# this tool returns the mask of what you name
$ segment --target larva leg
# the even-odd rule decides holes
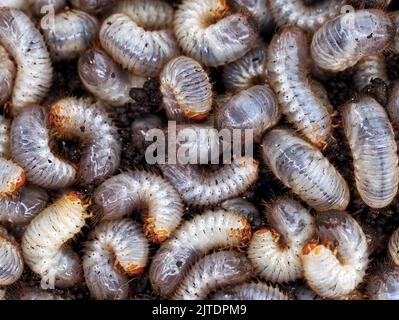
[[[8,234],[6,229],[0,227],[0,286],[10,285],[19,279],[22,274],[24,266],[23,260],[19,245],[14,239],[13,237]]]
[[[274,287],[265,283],[255,283],[251,282],[234,286],[228,289],[219,291],[215,293],[212,297],[212,299],[217,300],[279,300],[289,300],[289,297],[281,291],[278,287]]]

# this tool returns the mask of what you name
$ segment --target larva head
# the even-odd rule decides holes
[[[369,278],[367,288],[367,292],[369,299],[374,300],[399,300],[399,266],[387,263],[382,263],[378,268]]]
[[[87,209],[90,205],[90,201],[88,197],[82,193],[80,192],[75,191],[71,191],[62,196],[56,203],[59,203],[64,202],[64,203],[80,210],[81,210],[82,214],[84,218],[88,218],[91,217],[91,213],[86,212],[86,207]]]
[[[145,235],[151,242],[156,243],[161,243],[163,242],[170,237],[170,230],[163,229],[157,228],[157,224],[156,217],[155,215],[152,216],[146,215],[144,225],[144,231]]]
[[[394,231],[390,238],[388,245],[388,252],[389,256],[394,263],[398,266],[399,266],[399,229],[395,230],[397,231]]]
[[[220,203],[220,207],[227,211],[231,211],[241,215],[246,218],[248,222],[254,229],[258,229],[262,223],[262,219],[259,210],[255,206],[255,205],[248,201],[242,198],[233,198]]]

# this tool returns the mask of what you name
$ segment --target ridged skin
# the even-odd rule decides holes
[[[91,13],[100,13],[108,10],[114,5],[116,1],[114,0],[70,0],[71,4],[75,7],[86,12]]]
[[[399,229],[397,229],[391,236],[389,241],[388,244],[388,252],[389,256],[394,263],[398,266],[399,266]]]
[[[30,10],[34,15],[39,17],[44,15],[53,13],[48,10],[49,9],[53,9],[55,14],[59,12],[67,5],[67,1],[65,0],[24,0],[22,1],[28,1]]]
[[[339,298],[351,293],[364,278],[367,266],[369,261],[368,254],[367,241],[362,229],[353,217],[346,212],[333,210],[324,213],[320,213],[316,218],[317,230],[320,242],[316,243],[310,243],[304,247],[302,258],[305,278],[309,286],[319,295],[325,298]]]
[[[16,66],[3,46],[0,45],[0,79],[2,79],[0,86],[0,105],[2,105],[8,100],[12,93],[13,89],[16,72]]]
[[[106,54],[103,50],[96,48],[91,48],[80,55],[78,66],[78,70],[81,81],[88,91],[101,100],[112,106],[121,106],[133,101],[129,94],[131,88],[142,88],[147,78],[134,75],[125,71]]]
[[[25,174],[23,168],[18,165],[12,161],[0,157],[0,196],[10,196],[18,192],[25,182]]]
[[[71,135],[80,138],[83,146],[79,166],[78,177],[81,183],[88,184],[100,181],[112,175],[118,167],[120,162],[121,146],[118,132],[107,112],[101,107],[99,103],[94,103],[89,99],[66,98],[56,102],[49,110],[49,121],[56,135]]]
[[[53,59],[53,61],[68,60],[76,58],[92,44],[96,38],[99,27],[98,22],[96,18],[83,11],[77,10],[69,10],[55,15],[54,20],[54,25],[48,28],[43,28],[43,33]]]
[[[386,48],[390,41],[394,31],[394,27],[392,21],[384,11],[376,9],[365,9],[341,15],[325,23],[313,36],[311,47],[311,53],[314,63],[323,69],[335,72],[342,71],[354,65],[363,58],[371,54],[377,54]]]
[[[149,76],[153,77],[157,76],[166,62],[178,55],[179,51],[172,30],[173,9],[170,5],[159,0],[139,0],[129,1],[125,0],[118,3],[115,13],[105,20],[102,25],[99,36],[101,44],[105,51],[111,55],[114,60],[130,71],[141,76]]]
[[[4,117],[5,116],[0,116],[0,157],[3,157],[8,158],[11,156],[10,145],[10,120]]]
[[[399,300],[399,266],[387,263],[384,263],[378,267],[374,274],[373,273],[368,281],[367,291],[369,299],[374,300]]]
[[[0,227],[0,285],[9,285],[13,283],[19,279],[23,272],[24,264],[22,256],[19,245],[15,242],[14,238],[9,235],[6,229]]]
[[[249,18],[242,14],[238,13],[233,13],[230,7],[222,0],[205,0],[201,1],[191,0],[185,0],[179,7],[175,14],[174,25],[177,40],[184,53],[205,65],[214,67],[226,64],[236,60],[243,56],[249,51],[256,41],[256,28],[253,22]]]
[[[84,276],[92,297],[96,299],[127,299],[129,290],[128,281],[128,276],[134,276],[144,271],[148,257],[148,243],[139,226],[129,219],[123,219],[121,220],[105,221],[100,224],[94,229],[89,237],[89,241],[85,242],[83,261]]]
[[[265,214],[270,227],[259,229],[253,236],[250,242],[248,250],[248,256],[258,274],[264,279],[279,283],[294,281],[303,277],[303,271],[301,259],[302,248],[305,243],[312,238],[315,232],[314,220],[308,210],[303,207],[300,203],[290,198],[284,198],[278,199],[269,205]]]
[[[30,105],[39,103],[48,93],[52,82],[53,70],[52,71],[50,56],[42,36],[31,20],[21,11],[15,9],[5,8],[0,8],[0,43],[8,52],[11,55],[17,66],[17,72],[12,97],[12,111],[16,115],[21,109]]]
[[[177,300],[201,300],[206,299],[209,294],[214,290],[224,286],[237,284],[246,280],[250,277],[252,270],[250,262],[244,254],[233,251],[221,251],[206,256],[197,262],[188,272],[171,298]]]
[[[115,219],[131,213],[135,209],[145,208],[144,224],[144,233],[151,241],[159,243],[164,241],[170,236],[180,223],[183,213],[183,203],[178,193],[170,183],[158,175],[142,171],[135,171],[127,173],[123,173],[110,178],[101,184],[95,191],[93,198],[95,204],[101,208],[104,219]]]
[[[70,164],[60,159],[54,155],[50,149],[49,144],[50,139],[47,127],[47,114],[44,108],[36,107],[31,107],[23,111],[13,120],[10,133],[11,137],[11,149],[13,157],[17,163],[23,167],[26,173],[27,180],[42,187],[52,189],[57,189],[69,186],[75,182],[76,176],[76,169]]]
[[[164,243],[154,256],[149,272],[149,276],[152,286],[161,296],[166,297],[171,295],[184,278],[186,273],[197,258],[202,256],[215,249],[237,247],[245,243],[251,236],[251,227],[246,219],[240,215],[232,212],[221,210],[208,211],[201,215],[197,215],[191,220],[186,222],[175,232],[174,236]]]
[[[381,208],[385,207],[391,203],[397,193],[399,180],[399,171],[397,149],[393,128],[383,107],[370,97],[362,97],[359,102],[348,103],[342,110],[343,127],[351,149],[353,160],[356,186],[362,200],[369,206],[373,208]]]
[[[77,284],[82,278],[81,262],[79,257],[67,243],[70,240],[79,232],[85,224],[85,219],[89,217],[81,198],[83,196],[75,192],[71,192],[64,195],[51,205],[46,208],[30,222],[22,238],[22,250],[25,263],[36,273],[41,276],[41,287],[44,289],[53,289],[56,287],[71,287]]]
[[[286,25],[295,25],[307,31],[311,32],[315,31],[328,20],[340,14],[341,10],[345,3],[345,0],[320,0],[311,5],[305,5],[303,0],[274,0],[272,1],[268,1],[271,14],[279,27],[282,27]]]
[[[275,300],[289,300],[289,297],[281,291],[278,287],[274,287],[269,285],[265,283],[246,283],[244,284],[236,285],[228,289],[222,290],[215,293],[212,297],[213,300]]]
[[[212,87],[208,75],[199,63],[193,59],[183,56],[179,56],[168,62],[163,69],[160,75],[160,88],[163,98],[163,107],[167,113],[167,117],[171,120],[181,120],[185,118],[201,119],[207,116],[211,109],[212,105]]]
[[[382,80],[388,84],[389,82],[387,72],[387,67],[385,61],[385,57],[381,54],[379,55],[371,55],[364,58],[356,64],[356,70],[353,81],[358,90],[358,91],[362,91],[366,86],[370,85],[372,80],[378,78]]]
[[[287,187],[292,189],[292,191],[311,206],[320,211],[324,211],[332,209],[343,210],[348,206],[350,196],[349,189],[347,184],[340,174],[322,154],[320,151],[294,134],[292,131],[284,129],[274,129],[263,137],[262,150],[263,158],[276,177]]]

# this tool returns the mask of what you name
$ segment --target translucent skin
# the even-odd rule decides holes
[[[127,299],[129,290],[128,281],[128,276],[132,277],[144,271],[148,257],[148,243],[141,231],[139,226],[129,219],[123,219],[121,220],[105,221],[100,224],[94,229],[89,237],[89,241],[85,242],[83,261],[83,267],[86,283],[93,298],[102,300],[107,299]]]
[[[36,107],[31,107],[23,111],[14,118],[11,128],[11,149],[13,157],[17,163],[23,167],[26,173],[27,180],[42,187],[52,189],[57,189],[69,186],[75,182],[76,176],[76,169],[70,164],[60,159],[53,154],[49,146],[49,133],[47,127],[47,115],[44,108]],[[29,126],[25,125],[29,122]]]
[[[158,129],[162,128],[162,120],[157,115],[151,114],[145,114],[134,119],[131,125],[131,130],[132,142],[134,146],[137,150],[144,150],[146,144],[145,137],[147,132],[152,129]]]
[[[378,54],[386,48],[390,41],[394,32],[394,27],[392,21],[384,11],[376,9],[354,11],[347,14],[343,14],[325,23],[313,36],[311,47],[311,54],[315,64],[319,66],[320,68],[334,72],[342,71],[353,66],[363,58],[371,54]]]
[[[190,0],[185,0],[179,7],[175,14],[174,25],[177,40],[184,53],[205,65],[214,67],[226,64],[239,59],[247,53],[255,43],[257,34],[255,24],[245,15],[238,13],[233,13],[231,8],[227,5],[226,1],[218,0],[206,0],[202,1]]]
[[[380,265],[376,272],[372,275],[368,281],[367,290],[368,295],[370,300],[399,300],[399,266],[387,263],[383,263],[385,264]]]
[[[111,106],[120,106],[133,101],[129,94],[130,88],[142,88],[147,78],[137,76],[129,73],[124,70],[116,63],[103,50],[96,48],[91,48],[80,55],[78,66],[78,70],[80,78],[85,87],[89,91],[95,96]]]
[[[270,10],[268,6],[268,0],[234,0],[235,4],[247,10],[253,17],[256,21],[260,30],[263,31],[269,31],[272,25],[272,18]]]
[[[0,157],[8,158],[11,156],[10,145],[10,120],[4,117],[5,116],[0,116]]]
[[[390,238],[388,245],[388,250],[389,256],[394,263],[395,264],[398,266],[399,266],[399,229],[395,230],[397,231],[394,231]]]
[[[246,280],[250,277],[252,270],[251,264],[244,254],[233,251],[222,251],[207,255],[196,263],[188,272],[171,298],[177,300],[201,300],[206,299],[210,292],[224,286],[237,284]]]
[[[20,290],[19,295],[20,300],[39,300],[43,301],[44,300],[65,300],[63,297],[53,292],[45,291],[38,288],[32,287],[25,287]]]
[[[12,100],[13,113],[17,114],[21,109],[33,104],[38,104],[48,94],[52,81],[53,70],[52,70],[50,57],[42,36],[33,23],[23,12],[15,9],[5,8],[0,8],[0,43],[8,52],[11,55],[17,66],[17,72],[11,102]]]
[[[239,214],[246,218],[252,227],[253,229],[257,229],[261,226],[262,222],[261,214],[254,204],[242,198],[233,198],[223,201],[220,205],[220,207],[227,211],[231,211]]]
[[[105,51],[111,55],[114,60],[130,71],[137,75],[154,77],[158,75],[165,63],[174,57],[178,55],[179,51],[172,30],[173,8],[167,3],[157,0],[136,0],[134,1],[123,1],[119,2],[114,14],[105,20],[102,25],[99,36],[101,44]]]
[[[390,118],[395,124],[398,123],[399,119],[399,83],[395,82],[391,87],[389,94],[388,101],[386,107],[386,111],[387,109]]]
[[[144,216],[144,234],[152,241],[158,243],[165,241],[179,225],[183,214],[183,203],[178,193],[170,183],[161,177],[157,175],[143,171],[135,171],[128,173],[123,173],[110,178],[101,184],[95,191],[93,198],[96,205],[101,209],[104,219],[113,219],[121,217],[131,213],[135,209],[145,208],[146,212]]]
[[[96,38],[99,27],[97,19],[83,11],[77,10],[69,10],[55,15],[54,20],[54,25],[42,30],[48,47],[52,56],[53,61],[68,60],[76,58],[92,44]],[[46,17],[42,19],[48,19]]]
[[[15,239],[8,234],[6,229],[0,227],[0,285],[9,285],[13,283],[19,279],[23,272],[24,264],[22,256],[19,245],[15,241]]]
[[[316,221],[318,232],[319,242],[311,242],[304,247],[302,258],[305,278],[309,286],[319,295],[326,298],[339,298],[351,293],[364,278],[368,263],[368,251],[366,238],[361,228],[354,218],[345,212],[332,210],[318,215]]]
[[[332,130],[332,122],[330,114],[331,106],[329,100],[321,95],[319,90],[310,77],[310,63],[308,52],[307,37],[303,30],[297,27],[285,27],[281,33],[274,36],[268,48],[267,66],[268,72],[269,82],[277,96],[280,103],[282,113],[286,115],[289,122],[307,138],[310,142],[318,147],[324,146],[330,137]]]
[[[399,180],[399,171],[397,149],[393,128],[383,107],[370,97],[362,97],[359,102],[348,103],[342,110],[343,127],[350,146],[353,158],[356,184],[357,189],[363,201],[369,206],[373,208],[381,208],[385,207],[391,203],[397,193]]]
[[[216,292],[210,299],[217,300],[289,300],[289,297],[282,292],[278,287],[274,287],[264,283],[248,283],[236,285],[230,288]]]
[[[324,211],[332,209],[343,210],[348,206],[350,196],[349,189],[347,184],[340,174],[322,154],[319,150],[303,140],[290,131],[285,129],[274,129],[263,137],[262,150],[262,156],[267,165],[281,182],[311,206],[320,211]]]
[[[115,0],[70,0],[71,4],[75,7],[89,13],[100,13],[108,10],[115,4]]]
[[[18,192],[25,183],[25,174],[23,168],[17,164],[9,160],[0,157],[0,196],[10,196]]]
[[[234,96],[224,105],[217,110],[215,116],[216,126],[220,129],[226,128],[231,130],[236,129],[244,130],[249,129],[253,129],[253,137],[255,141],[259,142],[265,131],[277,124],[280,119],[280,110],[278,102],[272,90],[267,85],[257,85],[242,91]]]
[[[251,227],[246,219],[240,215],[232,212],[220,210],[208,211],[201,215],[197,215],[191,220],[186,222],[175,232],[174,236],[164,243],[154,256],[149,272],[149,275],[152,286],[161,296],[166,297],[170,296],[181,282],[192,264],[200,257],[217,248],[228,248],[237,247],[245,243],[251,236]]]
[[[208,75],[199,63],[193,59],[183,56],[179,56],[168,62],[163,69],[160,75],[160,88],[163,98],[163,107],[167,113],[167,117],[172,120],[195,119],[202,119],[206,117],[210,111],[212,106],[212,97],[213,99],[212,88]]]
[[[3,105],[9,98],[11,96],[14,84],[14,80],[16,73],[16,68],[14,63],[11,59],[4,47],[0,46],[0,77],[2,80],[0,84],[0,105]]]
[[[65,98],[55,103],[49,110],[49,121],[55,135],[64,136],[62,135],[79,137],[83,146],[79,165],[78,178],[82,184],[88,184],[100,181],[112,175],[119,165],[121,150],[121,146],[118,132],[111,119],[103,108],[98,103],[94,103],[89,99]]]
[[[54,8],[54,13],[58,13],[59,12],[67,5],[67,1],[65,0],[27,0],[28,3],[31,11],[34,15],[39,17],[49,13],[48,11],[43,9],[47,9],[45,6]]]
[[[382,80],[388,84],[389,82],[387,72],[387,67],[385,61],[385,57],[381,54],[379,55],[371,55],[364,58],[356,64],[356,71],[354,77],[354,83],[358,90],[358,91],[362,91],[365,87],[371,84],[371,80],[378,78]]]

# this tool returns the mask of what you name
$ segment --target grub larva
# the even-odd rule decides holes
[[[11,161],[0,157],[0,196],[10,196],[18,192],[25,183],[26,176],[24,171],[22,167]]]
[[[40,17],[47,14],[52,13],[56,13],[60,12],[63,8],[67,6],[67,1],[65,0],[23,0],[28,2],[31,11],[35,16]]]
[[[310,68],[310,61],[308,55],[308,48],[306,34],[299,27],[286,27],[281,33],[274,36],[268,48],[267,66],[270,85],[276,93],[282,109],[282,113],[286,115],[289,122],[307,138],[310,142],[319,147],[323,146],[327,143],[332,131],[332,120],[329,112],[332,108],[328,99],[322,97],[314,86],[314,82],[309,78]]]
[[[160,75],[160,88],[163,99],[163,106],[169,119],[174,120],[180,120],[186,118],[200,120],[206,117],[210,111],[212,106],[212,87],[208,75],[199,63],[193,59],[184,56],[180,56],[173,59],[166,64]]]
[[[225,128],[231,130],[240,129],[243,136],[246,129],[253,130],[253,137],[254,141],[259,142],[266,130],[267,130],[276,125],[280,119],[280,108],[276,97],[273,91],[266,85],[256,85],[244,90],[243,90],[234,96],[225,104],[216,111],[215,117],[216,127],[220,129],[220,130]]]
[[[66,187],[74,183],[76,179],[76,170],[74,166],[60,159],[53,154],[49,146],[50,137],[47,127],[47,114],[44,108],[36,107],[31,107],[19,113],[14,119],[11,128],[10,137],[11,135],[11,150],[13,157],[17,163],[23,167],[27,176],[27,180],[44,188],[55,189]],[[25,125],[29,122],[29,126]]]
[[[83,145],[78,174],[79,181],[84,184],[88,184],[102,180],[113,174],[119,165],[120,160],[121,148],[119,137],[116,127],[113,124],[111,119],[99,103],[94,103],[89,99],[65,98],[57,102],[50,108],[48,117],[53,129],[54,134],[59,136],[68,135],[79,137]]]
[[[247,283],[236,285],[230,288],[216,292],[212,297],[213,300],[289,300],[289,297],[285,294],[277,287],[272,286],[261,282],[257,283],[251,282],[252,283]]]
[[[399,229],[395,230],[397,231],[394,231],[390,238],[388,245],[388,252],[389,256],[394,263],[398,266],[399,266]]]
[[[386,109],[389,115],[391,120],[396,124],[399,122],[399,82],[396,82],[392,84],[392,85],[389,92],[388,101],[386,107]]]
[[[224,286],[237,284],[246,280],[250,277],[252,270],[250,262],[244,254],[233,251],[222,251],[207,255],[192,266],[192,267],[187,273],[178,287],[172,296],[172,299],[177,300],[201,300],[206,299],[209,294],[214,290],[219,289]]]
[[[384,11],[377,9],[367,9],[343,14],[333,19],[328,21],[314,34],[311,45],[311,55],[315,64],[323,69],[334,72],[342,71],[353,66],[366,56],[382,52],[388,45],[394,33],[394,29],[393,24],[390,18]]]
[[[268,228],[262,228],[255,232],[249,244],[248,252],[248,256],[258,274],[264,279],[279,283],[294,281],[303,277],[303,271],[301,259],[301,254],[303,245],[312,238],[315,232],[315,226],[313,216],[299,202],[287,197],[282,197],[272,202],[266,209],[266,218],[270,225]]]
[[[86,12],[91,13],[100,13],[110,9],[115,3],[115,0],[70,0],[71,4],[75,7]]]
[[[256,21],[260,31],[268,31],[272,26],[273,19],[268,5],[269,0],[235,0],[229,2],[239,7],[240,9],[240,6],[248,11],[253,17]]]
[[[377,269],[370,277],[368,281],[367,288],[367,292],[369,299],[374,300],[399,300],[399,266],[387,263],[382,263]]]
[[[82,278],[81,262],[79,257],[67,243],[70,240],[85,226],[85,219],[90,216],[86,211],[86,204],[82,194],[75,192],[70,192],[60,197],[57,201],[45,209],[31,221],[23,235],[21,244],[24,260],[31,270],[41,276],[41,287],[44,289],[53,289],[56,287],[70,287],[76,285]]]
[[[176,188],[185,202],[191,205],[202,206],[215,205],[223,201],[237,196],[246,191],[257,179],[259,170],[257,161],[251,157],[238,157],[233,160],[231,164],[227,164],[217,170],[204,171],[199,167],[195,165],[188,165],[184,166],[179,164],[175,165],[162,165],[161,168],[164,175]]]
[[[7,52],[4,47],[0,45],[0,79],[2,79],[0,86],[0,105],[2,105],[8,100],[12,93],[16,72],[16,68],[14,63]]]
[[[378,78],[382,80],[386,83],[389,83],[388,78],[385,60],[385,57],[381,54],[379,55],[371,55],[364,58],[357,63],[353,81],[355,85],[359,92],[360,92],[366,87],[371,84],[371,81]]]
[[[160,295],[166,297],[173,293],[179,284],[183,279],[186,273],[197,258],[208,253],[213,249],[237,247],[245,243],[251,236],[251,227],[246,219],[239,214],[222,210],[208,211],[201,215],[197,215],[191,220],[186,222],[175,232],[174,236],[164,243],[153,258],[149,273],[150,280],[153,287]]]
[[[262,150],[263,158],[276,177],[280,179],[285,186],[289,188],[303,200],[311,206],[320,211],[332,209],[343,210],[348,206],[350,196],[349,189],[347,184],[340,174],[322,154],[319,150],[297,136],[292,131],[284,129],[274,129],[263,137]]]
[[[80,78],[85,87],[95,96],[108,104],[112,106],[121,106],[133,101],[129,94],[130,88],[142,88],[147,79],[143,77],[137,76],[129,73],[124,70],[116,63],[103,51],[97,48],[92,48],[80,55],[78,66],[78,70]]]
[[[129,289],[128,278],[142,273],[147,263],[148,255],[148,243],[139,226],[129,219],[123,219],[121,220],[105,221],[99,224],[92,232],[84,246],[83,267],[86,284],[90,291],[92,297],[96,299],[127,299]]]
[[[0,285],[3,286],[12,284],[19,279],[23,272],[24,264],[21,252],[19,245],[12,236],[8,234],[7,230],[0,226]]]
[[[84,11],[76,10],[68,10],[55,15],[53,24],[42,29],[46,43],[49,48],[53,61],[68,60],[76,58],[92,44],[96,38],[99,26],[97,19]],[[42,18],[47,20],[47,17]]]
[[[105,51],[111,55],[114,60],[135,74],[142,76],[154,77],[158,75],[164,64],[179,53],[178,47],[172,31],[173,9],[168,3],[158,0],[137,0],[131,1],[126,0],[118,2],[115,13],[104,21],[101,27],[99,36],[101,44]]]
[[[214,67],[229,63],[238,59],[245,55],[253,46],[257,38],[256,23],[245,15],[240,13],[234,13],[232,9],[226,1],[218,0],[206,0],[202,1],[190,0],[185,0],[179,7],[175,14],[174,25],[177,40],[184,53],[205,65]]]
[[[0,8],[0,43],[13,58],[17,66],[17,72],[12,95],[12,109],[14,114],[18,113],[21,109],[27,106],[38,103],[46,96],[51,86],[53,70],[52,71],[50,56],[42,36],[31,20],[22,11],[9,8]]]
[[[304,276],[309,286],[319,295],[326,298],[339,298],[352,292],[363,279],[369,261],[368,254],[367,241],[362,229],[356,221],[347,212],[333,210],[327,212],[321,213],[316,217],[317,233],[319,237],[320,241],[311,241],[306,244],[303,249],[302,259],[304,271]]]
[[[398,189],[399,177],[399,171],[397,149],[393,128],[383,107],[376,101],[372,98],[367,96],[362,98],[357,102],[350,102],[346,104],[342,110],[342,121],[345,133],[352,153],[356,186],[362,200],[369,206],[373,208],[383,208],[390,204],[396,195]]]
[[[159,243],[165,241],[179,225],[183,214],[183,204],[179,194],[170,183],[158,175],[143,171],[135,171],[127,173],[123,173],[110,178],[104,182],[96,189],[93,197],[94,201],[101,209],[104,219],[113,219],[121,217],[130,213],[135,209],[145,208],[144,221],[144,233],[151,241]]]
[[[242,198],[233,198],[223,201],[220,205],[220,207],[227,211],[231,211],[239,214],[246,218],[252,227],[252,228],[257,229],[261,226],[262,222],[261,214],[254,204]]]

